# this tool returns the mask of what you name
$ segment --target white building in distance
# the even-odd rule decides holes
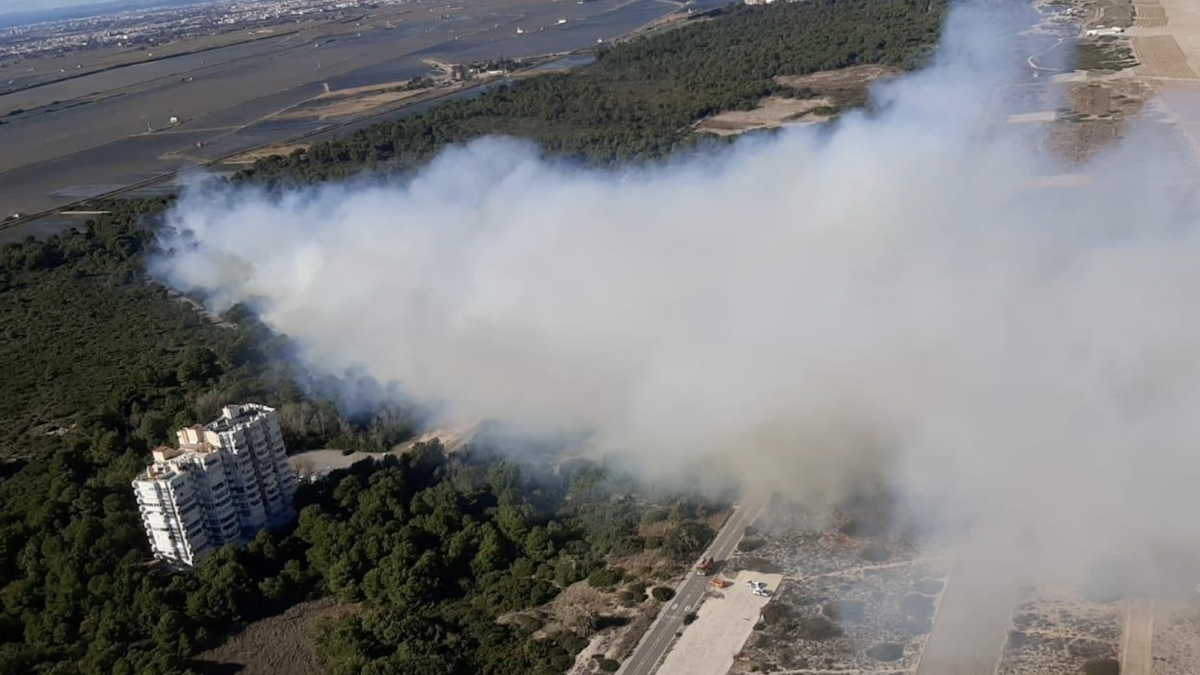
[[[289,522],[294,516],[292,505],[294,486],[275,410],[256,404],[225,406],[221,417],[210,423],[177,430],[178,448],[160,447],[152,451],[154,462],[132,482],[152,550],[156,557],[189,567],[210,552],[228,543],[249,541],[260,530]]]

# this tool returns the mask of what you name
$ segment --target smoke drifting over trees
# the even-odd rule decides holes
[[[405,185],[340,184],[274,196],[251,189],[192,191],[170,216],[182,235],[157,272],[179,288],[205,291],[218,308],[245,301],[302,346],[305,365],[327,373],[357,366],[460,419],[492,417],[535,431],[587,430],[599,451],[626,455],[654,474],[668,477],[681,462],[727,457],[730,470],[799,498],[833,499],[862,482],[885,482],[931,525],[957,519],[1009,535],[1056,566],[1117,550],[1196,555],[1200,538],[1193,497],[1200,474],[1200,326],[1192,302],[1200,277],[1200,242],[1193,200],[1178,197],[1184,168],[1155,153],[1161,129],[1132,128],[1125,143],[1084,167],[1062,167],[1037,151],[1034,133],[988,122],[995,90],[1010,80],[1018,63],[998,38],[1013,27],[985,10],[953,13],[940,54],[928,69],[879,89],[875,115],[847,115],[831,129],[797,129],[663,167],[603,173],[542,161],[532,146],[493,138],[448,151]],[[1030,187],[1037,177],[1068,172],[1090,173],[1090,184],[1061,190]]]

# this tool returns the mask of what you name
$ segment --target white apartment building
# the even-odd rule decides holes
[[[195,564],[203,555],[229,543],[250,541],[258,531],[286,523],[293,518],[292,502],[294,486],[275,410],[256,404],[225,406],[221,417],[210,423],[177,430],[178,448],[162,447],[153,450],[153,463],[132,482],[149,540],[156,557],[189,566]]]

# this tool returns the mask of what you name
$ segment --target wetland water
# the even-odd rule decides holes
[[[459,62],[571,52],[619,37],[678,9],[677,5],[655,0],[596,0],[582,4],[541,0],[491,0],[467,15],[446,17],[440,0],[413,3],[401,16],[326,27],[98,73],[0,96],[0,116],[19,109],[25,112],[5,118],[0,135],[0,214],[42,212],[82,198],[179,170],[194,164],[322,128],[330,122],[264,118],[320,94],[325,84],[338,89],[395,82],[430,72],[423,59],[433,58]],[[0,230],[0,241],[20,240],[29,234],[46,235],[48,226],[31,224]],[[421,111],[448,100],[444,98],[363,122],[360,126]],[[559,62],[559,67],[577,67],[589,59],[584,55]],[[692,6],[708,8],[726,3],[707,0]],[[479,87],[453,97],[475,96],[485,90]],[[358,124],[329,134],[351,132]]]

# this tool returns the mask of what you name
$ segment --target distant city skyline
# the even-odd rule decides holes
[[[11,0],[0,5],[0,13],[12,12],[31,11],[64,8],[104,3],[112,0]]]
[[[115,8],[125,6],[174,5],[199,3],[206,0],[59,0],[0,0],[0,17],[9,15],[58,10],[82,9],[91,6],[109,5]]]

